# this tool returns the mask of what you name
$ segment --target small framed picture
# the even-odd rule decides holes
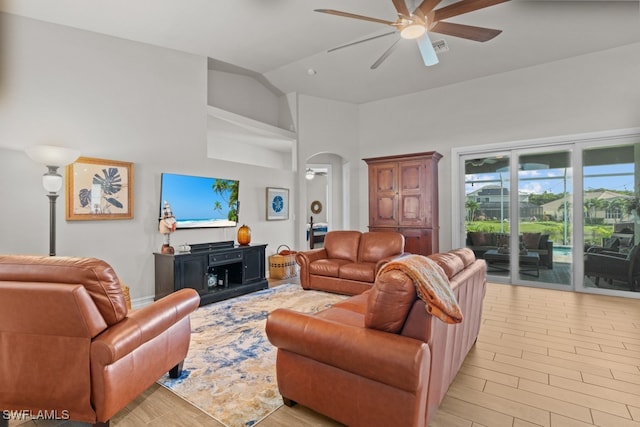
[[[285,220],[289,218],[289,189],[268,187],[266,189],[266,220]]]
[[[67,166],[66,171],[67,182],[66,191],[66,220],[100,220],[133,219],[133,163],[93,158],[80,157],[73,163]]]

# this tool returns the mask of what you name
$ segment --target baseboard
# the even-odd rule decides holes
[[[149,296],[140,298],[132,299],[131,301],[132,309],[137,309],[142,308],[153,303],[154,301],[154,296]]]

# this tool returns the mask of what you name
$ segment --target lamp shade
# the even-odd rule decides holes
[[[65,166],[75,161],[79,156],[79,151],[73,149],[62,147],[47,145],[39,145],[30,147],[25,150],[26,154],[35,162],[48,166],[59,166],[57,167]]]

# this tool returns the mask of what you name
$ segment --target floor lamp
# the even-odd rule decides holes
[[[62,147],[43,145],[29,147],[25,151],[28,156],[37,163],[43,164],[48,168],[48,172],[43,175],[42,181],[44,189],[48,192],[47,196],[50,202],[49,229],[49,256],[56,256],[56,200],[63,184],[63,178],[57,171],[59,167],[63,167],[73,162],[79,157],[79,151]]]

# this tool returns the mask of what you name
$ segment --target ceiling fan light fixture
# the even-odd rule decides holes
[[[410,40],[419,38],[426,33],[426,27],[419,23],[414,22],[406,26],[401,30],[400,34],[403,39],[408,39]]]
[[[315,173],[311,168],[307,168],[305,173],[305,177],[307,180],[311,180],[314,178],[315,174]]]

